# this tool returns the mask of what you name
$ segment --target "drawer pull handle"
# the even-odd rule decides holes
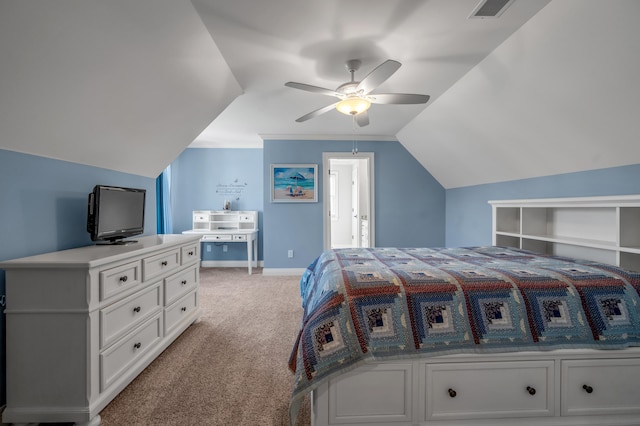
[[[162,261],[161,264],[161,266],[167,266],[168,264],[168,262],[166,261]]]
[[[194,255],[194,251],[189,251],[188,254],[189,256],[193,256]]]
[[[182,307],[181,310],[182,312],[186,312],[187,308],[186,307]]]
[[[187,284],[187,280],[182,280],[181,283],[182,285],[186,285]]]
[[[590,386],[585,384],[581,387],[585,390],[586,393],[591,394],[593,392],[593,388]]]
[[[139,306],[135,307],[133,309],[134,314],[135,313],[139,313],[141,311],[141,307]]]
[[[531,395],[535,395],[536,393],[536,389],[530,386],[527,386],[526,388],[527,392]]]
[[[141,348],[141,344],[142,343],[138,342],[134,344],[134,349],[139,349]]]
[[[456,391],[452,389],[448,389],[448,393],[451,398],[455,398],[457,396],[457,392]]]
[[[120,282],[126,282],[128,279],[128,277],[126,276],[121,276],[119,279]]]

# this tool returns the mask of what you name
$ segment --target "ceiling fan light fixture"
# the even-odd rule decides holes
[[[336,104],[336,109],[340,112],[347,115],[356,115],[368,110],[371,105],[370,101],[364,98],[358,97],[347,97],[341,101]]]

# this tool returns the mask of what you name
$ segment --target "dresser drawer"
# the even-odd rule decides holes
[[[146,258],[142,260],[143,272],[143,281],[148,280],[172,270],[176,268],[180,265],[180,249],[178,248],[173,250],[161,253],[157,255]]]
[[[562,390],[561,394],[562,404],[562,415],[575,415],[640,413],[640,359],[610,359],[568,360],[562,361]]]
[[[111,344],[146,319],[155,314],[162,308],[161,289],[161,281],[152,286],[104,309],[100,310],[100,347],[104,348]]]
[[[164,294],[165,306],[168,306],[187,292],[195,288],[198,280],[198,268],[197,267],[192,267],[168,277],[164,280]]]
[[[190,317],[194,310],[196,310],[198,305],[197,300],[197,293],[195,290],[183,297],[166,309],[164,323],[165,335],[169,334],[177,326],[181,323],[183,319]]]
[[[112,384],[138,360],[160,342],[162,335],[162,317],[159,312],[155,317],[142,325],[129,335],[125,336],[122,340],[110,348],[104,351],[100,356],[100,388],[102,392]]]
[[[427,400],[427,420],[510,417],[550,416],[555,414],[554,401],[554,360],[541,361],[468,363],[426,364],[426,386],[425,393]]]
[[[195,244],[187,246],[181,248],[181,264],[184,265],[196,259],[200,260],[200,255],[199,251],[200,243],[196,242]]]
[[[133,288],[141,282],[140,265],[140,261],[128,263],[112,268],[101,271],[99,275],[100,300],[102,301]]]

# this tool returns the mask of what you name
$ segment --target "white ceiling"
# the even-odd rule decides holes
[[[467,19],[480,0],[303,0],[299,1],[281,0],[258,1],[252,0],[193,0],[194,5],[225,59],[244,91],[196,140],[192,146],[261,146],[262,137],[284,136],[288,137],[353,138],[353,119],[334,110],[304,123],[296,123],[295,119],[307,113],[335,102],[334,98],[284,87],[284,82],[293,81],[334,89],[351,79],[345,64],[348,59],[361,59],[362,64],[354,79],[360,80],[386,59],[398,60],[404,65],[373,93],[395,92],[429,94],[432,103],[544,6],[550,0],[516,0],[499,19]],[[396,139],[397,132],[428,106],[422,105],[373,105],[369,111],[370,125],[356,130],[359,138]]]
[[[640,119],[640,56],[639,1],[631,0],[516,0],[499,19],[467,19],[480,0],[191,0],[0,0],[0,148],[154,177],[187,147],[260,147],[264,137],[350,139],[353,134],[351,118],[334,111],[300,124],[294,119],[333,102],[332,98],[284,87],[284,82],[295,81],[333,89],[350,79],[344,64],[350,58],[363,60],[357,81],[386,59],[396,59],[404,65],[375,91],[431,94],[427,105],[372,105],[369,126],[356,129],[357,138],[399,140],[445,188],[640,163]]]

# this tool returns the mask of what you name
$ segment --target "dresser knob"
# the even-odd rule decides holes
[[[182,280],[181,283],[182,285],[186,285],[187,283],[187,281],[186,280]]]
[[[585,384],[581,387],[585,390],[586,393],[591,394],[593,392],[593,388],[590,386]]]
[[[128,279],[128,277],[126,276],[121,276],[119,279],[120,282],[126,282]]]
[[[189,251],[188,254],[189,256],[193,256],[194,254],[194,252],[193,251]]]
[[[133,308],[134,313],[139,313],[141,311],[141,307],[139,306]]]
[[[527,392],[531,395],[535,395],[536,393],[536,389],[530,386],[527,386],[526,388]]]
[[[182,312],[186,312],[187,308],[186,307],[182,307],[181,310]]]
[[[161,266],[167,266],[168,264],[168,262],[166,261],[162,261],[161,264]]]
[[[138,342],[134,344],[134,349],[139,349],[141,347],[141,343],[139,342]]]
[[[451,398],[455,398],[457,395],[456,391],[452,389],[448,389],[448,393]]]

